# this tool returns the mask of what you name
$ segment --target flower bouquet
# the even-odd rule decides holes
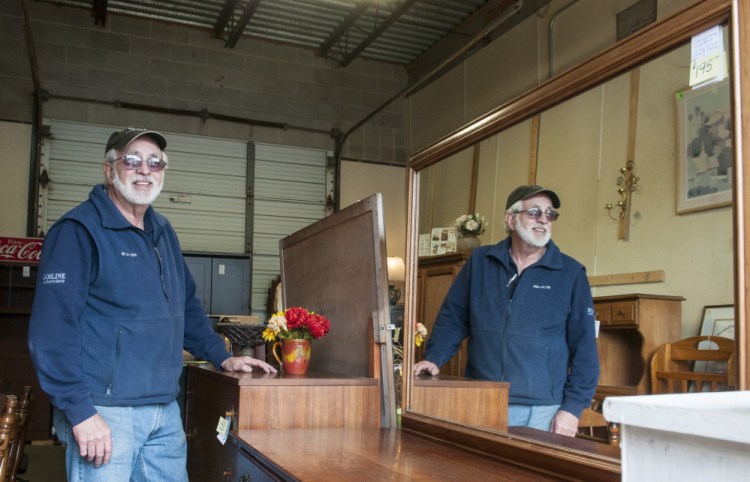
[[[293,375],[304,375],[307,371],[310,358],[310,348],[311,340],[323,337],[330,329],[330,321],[325,316],[317,314],[300,307],[293,307],[274,314],[269,320],[262,336],[265,341],[281,340],[274,343],[271,351],[285,373]],[[281,348],[281,356],[277,352],[277,348]]]
[[[293,307],[274,314],[268,321],[267,326],[261,335],[265,341],[273,341],[276,339],[304,339],[308,340],[322,338],[330,329],[330,322],[325,316],[317,314],[300,307]]]
[[[486,222],[485,218],[478,213],[468,214],[459,216],[455,221],[454,225],[459,236],[476,236],[484,233],[488,223]]]

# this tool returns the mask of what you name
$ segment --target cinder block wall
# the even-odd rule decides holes
[[[327,149],[333,150],[334,142],[329,133],[335,128],[345,132],[406,85],[407,75],[403,67],[382,62],[358,59],[344,69],[336,67],[336,62],[318,57],[310,50],[249,38],[242,38],[234,49],[224,48],[224,40],[213,37],[209,31],[109,13],[106,26],[96,26],[88,9],[30,1],[28,7],[41,87],[51,95],[43,104],[43,115],[48,118],[117,125],[141,125],[165,131]],[[2,0],[0,9],[0,120],[30,122],[33,116],[33,84],[21,0]],[[402,102],[396,101],[348,138],[343,151],[344,158],[401,164],[405,161]],[[258,127],[247,123],[198,118],[189,115],[157,113],[115,106],[117,102],[123,102],[190,111],[201,111],[244,119],[285,123],[289,128]]]

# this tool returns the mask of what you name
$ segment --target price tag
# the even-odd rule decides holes
[[[689,84],[692,88],[697,85],[711,81],[718,81],[723,79],[726,74],[726,53],[724,47],[724,43],[723,32],[721,26],[715,26],[691,38],[691,61],[689,79]]]
[[[691,64],[689,85],[694,86],[712,80],[719,80],[723,79],[725,70],[724,65],[724,52],[709,54],[708,56],[693,60]]]
[[[230,429],[231,425],[231,417],[220,417],[217,426],[216,430],[218,433],[217,438],[223,446],[226,443]]]

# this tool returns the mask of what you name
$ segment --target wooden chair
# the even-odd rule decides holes
[[[0,418],[0,482],[11,482],[19,480],[16,476],[20,471],[25,445],[25,431],[32,413],[34,398],[31,394],[32,388],[26,385],[20,400],[14,395],[6,394],[4,410]]]
[[[608,422],[604,417],[601,410],[602,401],[597,399],[593,399],[591,406],[584,409],[579,420],[577,437],[604,443],[619,447],[620,443],[620,429],[619,424]]]
[[[706,387],[711,391],[730,390],[736,388],[735,361],[735,341],[727,338],[711,336],[697,336],[662,345],[655,352],[651,361],[651,381],[653,394],[703,392]],[[695,371],[695,362],[704,362],[709,369],[716,362],[722,362],[726,364],[726,370],[717,370]]]
[[[9,467],[12,463],[10,456],[11,449],[16,435],[17,418],[16,417],[16,408],[18,404],[18,398],[14,395],[6,395],[4,407],[0,420],[0,481],[5,481],[9,472]]]

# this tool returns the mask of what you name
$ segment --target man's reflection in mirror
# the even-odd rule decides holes
[[[579,418],[584,408],[589,406],[596,389],[599,371],[592,295],[584,265],[562,252],[551,239],[552,225],[559,217],[560,198],[554,191],[537,185],[522,185],[511,192],[506,202],[505,227],[508,236],[497,244],[476,248],[451,287],[440,309],[425,349],[425,359],[415,364],[414,373],[439,374],[439,367],[450,360],[464,339],[468,339],[468,359],[465,376],[469,378],[510,382],[509,401],[509,426],[525,426],[575,437]]]

